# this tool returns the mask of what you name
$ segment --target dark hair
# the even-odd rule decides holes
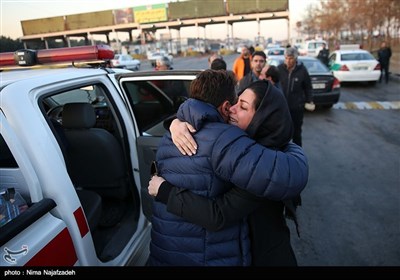
[[[266,61],[266,54],[262,51],[255,51],[254,53],[253,51],[252,58],[254,58],[256,56],[260,56],[264,58]]]
[[[223,59],[217,58],[216,59],[215,58],[211,64],[210,68],[213,70],[225,70],[227,69],[227,65],[225,61]]]
[[[236,82],[235,76],[233,75],[231,71],[207,69],[203,71],[191,82],[190,89],[190,97],[196,99],[209,103],[215,106],[215,107],[219,107],[224,101],[228,101],[233,105],[236,98],[236,95],[234,90]]]
[[[210,62],[213,57],[213,61],[215,59],[223,59],[222,55],[219,55],[218,53],[215,53],[211,54],[208,58],[208,62]]]
[[[270,65],[267,70],[265,74],[266,77],[271,77],[272,81],[276,84],[279,83],[280,79],[280,75],[279,71],[277,67],[273,65]]]
[[[255,48],[251,45],[252,46],[248,47],[248,49],[251,55],[252,53],[252,56],[255,50]]]

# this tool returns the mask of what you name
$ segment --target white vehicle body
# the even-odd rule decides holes
[[[326,44],[326,48],[329,49],[327,42],[323,40],[308,40],[304,42],[299,49],[299,54],[305,56],[317,57],[320,50],[321,50],[322,46],[322,44]]]
[[[153,67],[155,67],[157,59],[160,59],[164,57],[168,58],[169,61],[172,66],[173,62],[173,57],[171,54],[167,54],[167,52],[163,50],[158,50],[160,51],[150,52],[148,54],[148,59]]]
[[[164,133],[163,120],[173,113],[174,104],[160,89],[151,83],[158,80],[176,79],[188,84],[197,76],[195,72],[172,71],[132,72],[125,70],[101,68],[80,69],[68,67],[61,69],[35,69],[0,72],[0,142],[1,146],[0,169],[0,187],[13,188],[28,202],[29,209],[0,227],[0,266],[104,266],[145,265],[149,254],[151,199],[147,192],[151,161],[155,158],[156,149]],[[92,166],[78,166],[86,160],[85,155],[79,153],[74,155],[79,160],[73,164],[73,142],[65,143],[61,132],[56,128],[61,127],[69,142],[74,127],[67,128],[67,107],[73,108],[80,104],[89,107],[97,114],[95,128],[86,128],[91,131],[105,131],[109,134],[113,133],[120,148],[126,168],[123,184],[107,195],[108,189],[83,184],[73,172]],[[113,169],[112,164],[97,157],[89,160],[100,168],[92,174],[84,172],[85,179],[96,180]],[[93,195],[88,198],[100,198],[101,205],[85,204],[82,193]],[[98,219],[91,219],[92,208],[103,210]],[[157,114],[147,106],[163,107],[163,113]],[[107,146],[96,151],[96,157],[107,153]],[[146,99],[140,100],[142,91],[146,91]],[[76,115],[72,115],[79,122],[83,121]],[[142,112],[153,112],[150,116]],[[149,97],[154,98],[146,103]]]
[[[332,71],[335,77],[341,82],[362,82],[366,81],[374,83],[379,80],[381,74],[379,62],[371,55],[368,51],[359,49],[351,50],[337,50],[330,54],[329,61],[329,67]]]
[[[117,68],[127,69],[130,70],[134,70],[136,71],[140,69],[141,62],[137,59],[132,58],[132,56],[127,54],[116,54],[114,58],[114,59],[111,60],[111,66]]]

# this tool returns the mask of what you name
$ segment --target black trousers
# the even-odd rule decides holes
[[[385,76],[385,82],[388,83],[389,79],[389,64],[381,64],[381,73],[379,81],[380,83],[382,80],[384,74]]]
[[[302,127],[304,115],[304,106],[302,106],[294,109],[290,109],[290,112],[293,124],[294,131],[293,134],[293,142],[298,145],[301,146],[302,146]]]

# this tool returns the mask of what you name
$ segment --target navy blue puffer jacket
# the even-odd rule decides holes
[[[198,132],[194,136],[199,147],[195,156],[182,156],[172,142],[169,132],[164,136],[157,152],[158,169],[161,176],[174,185],[204,196],[213,198],[227,191],[230,186],[226,182],[230,182],[259,196],[265,196],[271,199],[282,200],[292,198],[299,194],[306,185],[308,178],[308,168],[296,168],[300,165],[308,167],[307,160],[301,149],[294,145],[290,145],[285,153],[264,148],[248,137],[245,132],[238,128],[224,123],[219,113],[212,105],[194,99],[190,99],[180,106],[177,117],[192,124]],[[226,265],[233,266],[250,265],[249,243],[246,223],[244,222],[217,232],[210,232],[201,227],[188,222],[181,218],[167,212],[164,204],[155,201],[153,210],[152,227],[152,238],[150,250],[150,265]],[[294,170],[307,170],[305,173],[290,172]]]

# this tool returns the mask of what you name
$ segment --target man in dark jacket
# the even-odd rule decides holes
[[[183,189],[212,199],[233,187],[226,182],[231,183],[256,195],[276,200],[282,200],[294,198],[304,189],[308,179],[308,163],[302,149],[290,142],[284,151],[268,149],[250,139],[246,133],[238,127],[227,124],[229,109],[235,98],[234,89],[235,79],[231,73],[223,71],[204,70],[191,84],[191,98],[180,106],[177,116],[181,121],[189,122],[197,131],[194,137],[199,145],[195,155],[190,157],[182,155],[172,141],[170,133],[166,133],[161,142],[156,154],[158,173],[172,184]],[[250,265],[251,260],[247,226],[244,220],[217,232],[211,232],[182,218],[167,212],[165,205],[156,201],[153,206],[152,235],[149,264],[158,266],[163,265],[178,265],[201,266],[205,265],[230,266]]]
[[[259,76],[260,76],[262,70],[266,63],[266,56],[264,52],[262,51],[255,51],[252,56],[251,61],[251,71],[244,76],[239,82],[235,90],[237,94],[241,92],[245,89],[252,83],[259,80]]]
[[[326,47],[326,44],[324,43],[322,44],[322,48],[319,52],[317,56],[318,59],[324,64],[328,67],[329,63],[329,51]]]
[[[287,100],[294,127],[293,142],[300,146],[302,145],[302,135],[301,137],[304,112],[305,103],[309,103],[313,104],[313,98],[311,88],[311,80],[307,70],[303,64],[297,62],[298,52],[296,48],[290,47],[285,50],[285,62],[278,66],[281,82],[282,90]]]
[[[381,46],[378,52],[378,60],[381,66],[381,75],[379,81],[380,82],[382,81],[383,75],[384,73],[385,75],[385,82],[388,83],[389,79],[389,66],[391,55],[392,55],[391,48],[387,46],[385,41],[384,40],[381,44]]]

